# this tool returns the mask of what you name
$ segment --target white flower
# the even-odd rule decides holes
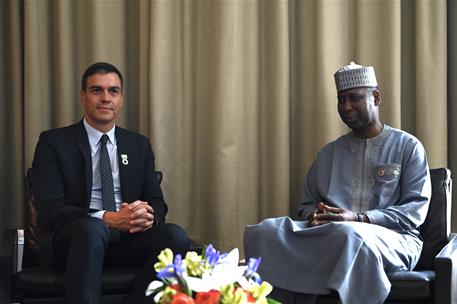
[[[204,272],[201,278],[185,276],[187,282],[190,289],[197,292],[206,292],[212,289],[218,290],[223,286],[237,282],[243,287],[247,287],[249,284],[245,277],[243,276],[246,266],[238,266],[239,256],[239,252],[237,248],[235,248],[224,257],[209,271]]]
[[[148,286],[146,292],[146,296],[148,296],[155,292],[155,290],[165,285],[164,284],[164,283],[160,281],[154,280],[156,281],[152,281]]]

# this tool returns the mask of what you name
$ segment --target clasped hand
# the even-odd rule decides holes
[[[341,221],[357,221],[357,214],[351,211],[344,209],[330,206],[322,202],[320,202],[314,212],[310,213],[308,216],[309,223],[311,227],[322,225],[330,222]]]
[[[152,207],[143,201],[138,200],[130,204],[126,203],[122,203],[120,208],[117,212],[111,211],[106,211],[103,217],[103,219],[108,226],[108,227],[131,233],[135,233],[144,231],[152,227],[154,220],[154,211]]]

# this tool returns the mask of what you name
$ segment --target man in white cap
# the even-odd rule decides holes
[[[286,303],[294,302],[300,297],[299,303],[315,301],[316,297],[303,294],[318,295],[336,291],[342,303],[383,303],[389,294],[391,286],[386,273],[399,270],[412,270],[418,261],[423,245],[417,228],[425,221],[431,195],[431,188],[428,164],[423,146],[416,137],[382,123],[379,118],[378,108],[381,100],[373,67],[363,66],[352,63],[337,71],[334,75],[338,94],[338,111],[344,123],[351,128],[350,132],[325,146],[318,154],[306,177],[298,212],[303,221],[295,221],[287,217],[267,219],[256,225],[247,226],[245,233],[245,257],[261,256],[263,261],[258,271],[262,277],[276,287],[274,296]],[[293,298],[288,290],[295,292]]]

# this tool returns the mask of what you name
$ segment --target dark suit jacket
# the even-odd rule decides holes
[[[41,261],[48,265],[52,260],[52,242],[55,232],[64,225],[80,217],[88,216],[92,185],[92,166],[91,153],[87,133],[82,122],[62,128],[45,131],[40,136],[36,149],[32,167],[33,172],[32,181],[37,210],[37,229],[40,246],[40,253]],[[116,126],[115,132],[119,162],[119,169],[122,197],[122,201],[130,203],[136,200],[146,201],[153,207],[156,224],[161,224],[165,222],[165,216],[168,209],[163,197],[162,191],[155,175],[154,158],[148,138]],[[128,164],[124,165],[121,160],[120,154],[127,154]]]

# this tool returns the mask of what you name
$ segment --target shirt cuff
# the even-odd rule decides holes
[[[103,216],[106,211],[104,210],[100,210],[102,211],[98,211],[91,213],[89,213],[89,216],[93,217],[98,218],[101,220],[103,220]]]

